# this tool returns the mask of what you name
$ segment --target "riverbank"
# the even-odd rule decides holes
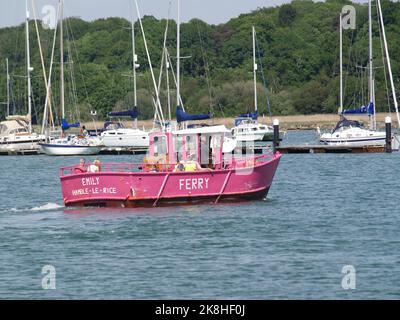
[[[337,114],[318,114],[314,115],[300,115],[282,116],[272,117],[275,119],[279,119],[282,130],[314,130],[318,128],[329,130],[333,128],[337,123],[339,118]],[[209,125],[214,124],[219,124],[224,125],[230,128],[233,126],[234,118],[216,118],[211,120],[203,121],[201,122]],[[138,122],[138,127],[141,128],[149,129],[153,127],[153,120],[143,120]],[[104,123],[99,121],[95,122],[88,122],[83,124],[88,129],[102,128]],[[384,128],[384,120],[388,113],[379,113],[377,116],[377,124],[379,128]],[[368,118],[365,116],[349,117],[347,118],[362,121],[366,126],[368,123]],[[268,124],[271,120],[267,117],[260,117],[259,122]],[[131,121],[124,121],[124,123],[127,127],[131,127]],[[393,123],[396,121],[394,115],[392,118]]]

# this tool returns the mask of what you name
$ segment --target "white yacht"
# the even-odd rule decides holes
[[[28,151],[38,151],[39,147],[38,143],[45,141],[45,136],[30,131],[29,127],[30,120],[30,116],[10,116],[5,119],[7,120],[0,123],[0,153],[10,153]]]
[[[237,141],[270,141],[273,137],[273,127],[267,125],[261,124],[251,118],[245,118],[241,119],[239,118],[236,120],[241,120],[239,124],[234,127],[231,131],[233,136],[235,137]]]
[[[130,128],[126,128],[120,123],[118,128],[109,129],[102,132],[101,134],[101,138],[105,147],[113,148],[117,147],[134,148],[149,148],[149,133],[139,129]]]

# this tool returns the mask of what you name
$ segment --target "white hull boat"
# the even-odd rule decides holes
[[[360,147],[367,146],[386,146],[386,133],[382,131],[377,131],[356,127],[351,127],[332,133],[325,133],[320,136],[320,142],[321,142],[327,145],[340,146]],[[396,135],[392,135],[392,150],[399,150],[399,137]]]
[[[104,131],[101,136],[104,146],[110,148],[114,147],[137,148],[149,148],[149,134],[146,132],[138,129],[118,128],[120,129],[110,130]]]
[[[39,143],[42,152],[48,155],[57,156],[67,156],[90,155],[95,155],[99,153],[103,147],[100,140],[96,138],[85,138],[81,139],[76,137],[73,138],[70,137],[66,138],[56,139],[49,142],[51,143]]]
[[[249,121],[244,121],[239,125],[233,128],[232,129],[232,134],[234,138],[238,141],[248,142],[251,141],[266,141],[270,140],[273,135],[273,127],[261,124],[260,124],[253,120],[249,119]]]
[[[42,152],[48,155],[57,156],[66,156],[89,155],[94,155],[98,154],[101,150],[101,147],[91,146],[81,146],[73,145],[67,146],[68,145],[47,144],[42,144],[44,143],[40,144],[40,145]]]
[[[39,143],[45,141],[45,135],[39,135],[34,133],[32,134],[22,134],[10,135],[6,137],[0,137],[0,153],[7,152],[33,151],[39,151]]]
[[[34,132],[29,132],[29,117],[21,116],[9,116],[6,120],[0,123],[0,153],[11,153],[25,151],[39,151],[39,147],[38,143],[45,141],[45,136],[38,134]]]

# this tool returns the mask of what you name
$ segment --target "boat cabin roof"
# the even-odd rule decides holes
[[[6,135],[10,134],[17,133],[27,132],[27,123],[23,121],[12,120],[8,120],[0,123],[0,135]]]
[[[362,128],[362,124],[359,121],[351,120],[346,119],[348,118],[342,117],[342,119],[338,122],[336,126],[332,132],[333,133],[334,133],[340,129],[346,127],[353,127]]]
[[[28,116],[16,115],[13,115],[6,117],[6,120],[9,121],[20,121],[28,123],[30,119],[30,117]]]

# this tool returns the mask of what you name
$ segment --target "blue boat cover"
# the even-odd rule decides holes
[[[78,128],[80,127],[80,123],[78,122],[73,124],[69,124],[67,120],[63,118],[61,121],[61,126],[63,131],[67,130],[71,128]]]
[[[340,121],[338,122],[336,126],[332,132],[332,134],[336,132],[338,130],[343,127],[348,127],[352,126],[353,127],[362,127],[361,123],[357,121],[349,120],[346,118],[342,116]]]
[[[373,102],[371,102],[367,105],[369,106],[362,106],[361,108],[355,109],[344,110],[342,114],[366,114],[371,115],[375,114],[374,106]]]
[[[254,120],[257,120],[259,115],[257,110],[256,112],[255,110],[255,112],[243,114],[240,114],[239,117],[244,118],[250,118]]]
[[[135,107],[131,110],[119,112],[110,112],[107,114],[111,117],[129,117],[133,119],[135,119],[138,117],[139,113],[138,109],[139,108]]]
[[[182,107],[180,106],[178,106],[176,112],[177,122],[179,123],[187,121],[193,121],[210,119],[211,118],[211,114],[199,114],[191,115],[184,112]]]

